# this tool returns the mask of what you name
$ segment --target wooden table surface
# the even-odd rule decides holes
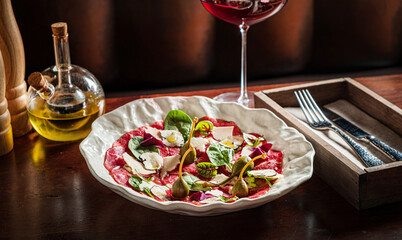
[[[171,214],[146,208],[124,199],[101,184],[92,176],[78,148],[80,142],[64,143],[51,142],[33,132],[15,140],[15,146],[12,152],[0,158],[0,238],[13,239],[102,239],[225,239],[402,239],[402,202],[396,203],[362,211],[357,211],[323,181],[314,175],[311,179],[283,197],[257,208],[214,217],[194,217]],[[402,108],[402,75],[361,78],[355,79],[399,107]],[[155,97],[155,95],[107,99],[107,111],[140,97]],[[200,95],[212,97],[221,92],[233,90],[233,89],[165,94],[166,95]],[[259,90],[289,85],[289,84],[251,87],[251,90]]]

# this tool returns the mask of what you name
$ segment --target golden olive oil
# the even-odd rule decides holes
[[[47,102],[38,96],[29,103],[27,108],[30,121],[35,130],[41,135],[46,138],[55,141],[75,141],[86,137],[91,130],[91,126],[94,120],[104,113],[104,99],[91,95],[87,95],[85,108],[73,113],[63,114],[52,112],[48,107]]]

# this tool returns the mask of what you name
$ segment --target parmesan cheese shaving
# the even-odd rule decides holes
[[[182,135],[179,131],[175,130],[161,130],[160,132],[162,139],[162,141],[165,146],[172,147],[179,147],[183,146],[184,142],[184,139]]]
[[[143,164],[138,161],[127,153],[123,153],[123,158],[133,174],[138,174],[136,173],[143,175],[148,175],[156,173],[156,171],[154,170],[148,170],[144,168]]]
[[[234,127],[232,126],[226,126],[224,127],[214,127],[212,131],[212,134],[215,139],[221,141],[232,136],[233,136],[233,131]]]
[[[161,178],[164,178],[167,174],[167,172],[174,170],[180,163],[180,155],[176,155],[172,156],[168,156],[163,158],[163,166],[161,170]]]
[[[156,169],[154,170],[160,169],[163,165],[163,159],[158,153],[154,152],[146,152],[142,154],[141,153],[140,158],[145,161],[143,161],[143,162],[145,169],[152,170]]]
[[[217,197],[222,196],[223,196],[223,192],[219,190],[209,190],[211,191],[207,191],[206,194],[211,194]]]
[[[159,140],[162,140],[160,134],[160,130],[152,127],[148,127],[145,129],[145,133],[149,133],[150,134],[155,138]]]
[[[157,186],[157,184],[151,181],[152,182],[142,181],[140,185],[138,186],[141,191],[144,191],[146,189],[150,189],[154,187],[155,186]]]
[[[191,143],[195,148],[197,150],[201,152],[205,152],[206,150],[206,145],[211,144],[212,144],[213,141],[210,141],[213,139],[209,138],[197,137],[193,137],[191,141]]]
[[[259,170],[252,170],[248,172],[249,175],[257,177],[268,178],[276,177],[278,174],[275,170],[271,169],[263,169]]]
[[[215,176],[209,181],[215,184],[225,181],[225,180],[229,177],[223,174],[219,174]]]
[[[169,190],[169,188],[165,186],[162,186],[156,185],[151,188],[151,193],[160,199],[163,200],[167,201],[171,199],[170,198],[166,193],[167,190]]]
[[[246,147],[243,147],[241,152],[241,156],[248,156],[253,153],[254,149],[255,148],[248,146],[244,146]]]

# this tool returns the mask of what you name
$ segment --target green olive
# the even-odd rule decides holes
[[[187,183],[185,182],[183,178],[178,178],[174,183],[171,190],[172,194],[173,197],[178,199],[182,199],[188,196],[189,194],[189,187]]]
[[[244,167],[251,159],[249,156],[241,156],[241,157],[237,159],[232,168],[232,172],[231,176],[238,176]],[[245,176],[246,174],[246,172],[252,170],[254,166],[254,165],[253,161],[246,169],[244,174],[242,175]]]
[[[192,151],[188,153],[188,154],[184,160],[184,164],[189,164],[194,163],[194,162],[196,158],[196,151],[194,148]],[[189,142],[185,143],[181,148],[180,150],[180,154],[182,157],[189,148]]]
[[[248,196],[248,187],[246,183],[243,179],[238,179],[234,185],[233,184],[232,193],[234,194],[238,193],[237,194],[236,196],[240,197],[244,197]]]

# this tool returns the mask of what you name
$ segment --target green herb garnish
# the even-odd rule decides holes
[[[207,150],[207,154],[210,160],[210,162],[217,166],[221,166],[226,165],[231,169],[232,169],[230,162],[234,157],[234,150],[230,148],[220,144],[213,144],[209,146]]]
[[[208,162],[201,162],[196,165],[197,172],[202,176],[206,178],[211,178],[217,174],[217,170],[218,168],[215,164]]]
[[[171,110],[167,115],[165,118],[164,125],[164,129],[167,130],[176,130],[180,132],[183,136],[184,140],[187,141],[189,137],[192,125],[192,120],[187,114],[180,110]]]
[[[230,202],[235,201],[239,199],[236,195],[228,197],[226,197],[222,195],[218,196],[220,197],[222,201],[226,202]]]
[[[214,126],[211,121],[206,120],[204,121],[200,121],[195,128],[195,131],[199,131],[202,135],[207,136],[208,136],[211,131],[212,131]]]
[[[140,186],[143,181],[150,182],[138,176],[131,176],[128,181],[131,186],[136,190],[141,192],[145,192],[147,194],[151,197],[154,198],[154,197],[151,192],[151,190],[147,187],[143,187],[141,190]]]
[[[144,138],[139,136],[136,136],[129,140],[128,147],[136,159],[140,160],[141,161],[145,161],[139,157],[146,152],[155,152],[159,154],[159,150],[157,147],[153,146],[149,146],[145,147],[141,146],[141,142],[145,139]]]
[[[202,183],[198,183],[196,182],[201,180],[197,177],[193,175],[187,175],[183,177],[183,180],[188,184],[190,192],[191,191],[207,191],[211,190],[211,187],[206,186],[204,187]]]

